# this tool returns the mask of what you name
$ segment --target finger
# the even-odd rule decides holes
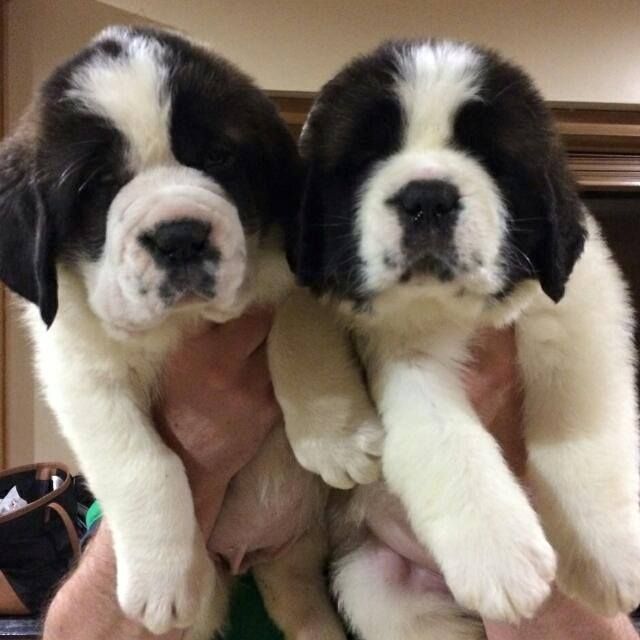
[[[265,342],[271,327],[272,314],[262,311],[252,311],[239,318],[220,325],[215,325],[202,336],[202,341],[198,346],[207,349],[211,355],[221,358],[225,357],[243,359],[247,357]]]
[[[259,424],[258,427],[259,432],[265,436],[277,425],[283,423],[283,416],[279,404],[278,404],[272,391],[269,391],[266,396],[258,417]]]
[[[236,381],[236,386],[248,389],[254,389],[271,384],[271,376],[268,361],[268,352],[266,343],[263,342],[260,346],[253,351],[242,363],[241,369],[239,370]]]

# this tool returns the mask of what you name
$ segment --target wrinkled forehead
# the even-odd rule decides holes
[[[73,101],[78,109],[104,119],[122,135],[127,142],[128,164],[132,170],[139,170],[155,164],[171,163],[172,158],[170,134],[171,93],[168,86],[171,62],[166,48],[156,39],[114,28],[101,34],[87,56],[70,70],[63,98]]]
[[[229,139],[240,143],[258,137],[272,113],[265,109],[264,100],[248,78],[213,53],[173,34],[142,29],[115,27],[104,31],[84,50],[58,69],[44,86],[41,97],[44,116],[41,120],[44,140],[55,147],[74,146],[77,153],[88,150],[95,141],[119,138],[127,167],[134,174],[151,166],[174,164],[175,144],[186,124],[198,133],[193,135],[200,146],[207,141]]]
[[[399,100],[403,112],[404,128],[404,146],[419,150],[442,147],[449,142],[452,136],[456,115],[464,104],[481,99],[483,57],[468,44],[443,42],[412,44],[401,47],[395,52],[398,71],[394,79],[393,90]]]
[[[322,89],[307,120],[301,139],[301,150],[304,156],[319,159],[328,166],[339,165],[344,154],[353,155],[353,144],[370,148],[371,152],[411,147],[418,150],[445,146],[453,135],[456,115],[465,104],[479,100],[483,90],[482,75],[487,63],[482,51],[470,45],[446,41],[409,41],[384,45],[371,54],[354,60]]]

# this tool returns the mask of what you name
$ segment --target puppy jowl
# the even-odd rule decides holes
[[[631,610],[640,600],[640,515],[638,511],[638,443],[631,312],[626,287],[595,222],[578,197],[547,107],[526,73],[494,52],[464,43],[428,40],[391,42],[349,63],[321,89],[302,132],[301,149],[307,173],[296,246],[290,247],[299,280],[319,295],[354,341],[385,431],[382,459],[386,489],[402,500],[415,538],[434,555],[458,604],[489,619],[513,621],[533,616],[549,594],[554,578],[561,589],[595,610],[608,613]],[[523,412],[529,478],[536,498],[536,512],[467,398],[462,377],[474,335],[483,328],[513,326],[524,389]],[[375,637],[357,576],[369,568],[370,540],[336,564],[335,589],[346,613],[363,638]],[[347,438],[342,424],[340,432],[306,433],[302,427],[292,442],[300,463],[330,479],[348,475],[348,463],[313,452],[311,443],[332,437],[355,450],[343,460],[362,454],[365,446]],[[419,629],[443,615],[433,602],[417,608],[407,599],[407,612]],[[377,603],[390,610],[379,617],[393,623],[397,594],[390,589]],[[345,385],[324,403],[338,406],[349,391]],[[368,505],[354,498],[361,522]],[[389,629],[387,637],[401,637],[400,631]],[[462,608],[447,613],[457,619]],[[598,300],[591,295],[597,282]]]

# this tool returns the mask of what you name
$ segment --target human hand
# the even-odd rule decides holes
[[[271,324],[271,313],[264,311],[254,311],[236,320],[220,325],[212,325],[204,332],[188,339],[170,357],[164,371],[161,397],[155,409],[156,424],[169,446],[181,456],[194,493],[196,508],[206,535],[215,520],[229,480],[255,455],[266,436],[281,416],[272,390],[267,360],[266,341]]]
[[[472,346],[472,358],[464,374],[465,384],[468,396],[483,425],[497,440],[511,469],[519,476],[525,475],[526,457],[522,428],[522,408],[523,392],[517,360],[517,348],[514,329],[510,327],[502,330],[485,330],[478,333],[474,338]]]
[[[204,332],[187,340],[170,358],[164,373],[161,397],[154,411],[157,427],[167,442],[182,458],[191,484],[199,521],[206,538],[212,529],[229,481],[237,471],[253,457],[280,415],[271,388],[265,345],[271,322],[271,314],[264,312],[255,312],[223,325],[212,325]],[[112,637],[145,640],[157,637],[123,615],[116,598],[116,563],[108,522],[103,522],[74,573],[58,592],[46,617],[43,637],[48,640],[89,636],[97,640]],[[87,618],[76,613],[84,610],[100,610],[100,615],[92,619],[89,631]],[[178,640],[185,634],[178,630],[162,636],[163,640]]]
[[[510,328],[502,330],[489,330],[479,333],[474,340],[473,359],[465,374],[465,381],[470,400],[485,426],[498,441],[511,468],[519,476],[524,476],[526,465],[526,452],[523,435],[522,405],[523,393],[517,361],[517,348],[514,329]],[[622,615],[611,618],[604,618],[584,608],[554,589],[550,597],[533,619],[524,621],[518,627],[486,621],[485,628],[488,640],[629,640],[638,637],[627,617]]]

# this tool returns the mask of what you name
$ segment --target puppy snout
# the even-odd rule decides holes
[[[211,225],[203,221],[192,219],[183,219],[160,224],[151,232],[146,233],[141,236],[140,241],[150,252],[156,261],[166,266],[175,266],[186,265],[201,262],[205,257],[210,244],[208,240],[211,230]]]
[[[408,183],[397,192],[388,202],[397,209],[404,222],[417,227],[445,223],[451,220],[459,209],[460,194],[456,186],[447,181],[433,179],[435,180],[415,180]]]

